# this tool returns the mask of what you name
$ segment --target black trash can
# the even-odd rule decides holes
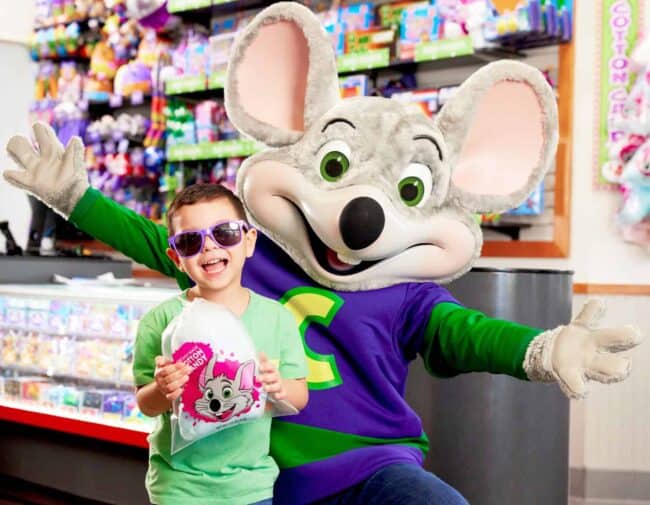
[[[508,377],[481,373],[467,374],[449,379],[434,379],[425,370],[420,359],[411,366],[406,397],[422,418],[424,428],[430,440],[430,451],[425,462],[425,467],[459,490],[472,505],[566,505],[568,501],[568,466],[569,402],[557,385],[532,383]],[[465,306],[479,310],[492,317],[509,320],[540,328],[551,328],[570,321],[572,302],[572,271],[505,269],[476,268],[446,287]]]

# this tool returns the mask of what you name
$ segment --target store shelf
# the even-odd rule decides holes
[[[66,337],[84,340],[92,339],[113,340],[128,342],[132,341],[135,338],[132,336],[122,336],[107,334],[98,334],[75,332],[67,332],[63,334],[50,331],[45,328],[39,328],[31,327],[27,324],[23,325],[1,324],[0,322],[0,330],[7,330],[31,332],[36,332],[46,334],[55,337]],[[2,367],[2,363],[0,363],[0,367]]]
[[[120,421],[82,414],[78,412],[68,412],[25,402],[12,400],[0,397],[0,420],[14,422],[51,430],[142,448],[148,448],[147,435],[151,430],[151,426],[147,424],[140,425],[135,423],[131,424]]]
[[[168,5],[169,12],[181,17],[187,22],[196,22],[207,26],[210,22],[211,16],[216,16],[238,12],[250,9],[262,8],[275,2],[271,0],[173,0],[169,0]]]
[[[200,9],[212,6],[212,0],[168,0],[168,11],[171,13],[179,13],[187,11]]]
[[[417,65],[430,70],[438,68],[448,68],[469,65],[475,65],[503,58],[520,58],[525,56],[523,53],[514,49],[497,47],[475,50],[469,37],[461,37],[456,39],[448,39],[418,44],[415,48],[415,56],[413,60],[409,60],[390,58],[388,49],[374,50],[362,53],[353,53],[341,55],[337,58],[337,66],[339,74],[347,74],[353,72],[358,72],[384,70],[399,70],[405,67],[411,67]]]
[[[49,373],[41,367],[35,366],[16,365],[0,364],[0,370],[10,370],[22,374],[26,374],[41,376],[58,381],[75,382],[94,385],[101,387],[111,388],[116,387],[122,389],[132,390],[133,386],[133,381],[118,381],[114,380],[80,376],[74,374],[58,373],[59,372]]]
[[[100,285],[92,285],[87,282],[80,282],[79,285],[36,285],[4,284],[0,285],[0,296],[22,297],[31,299],[66,300],[90,302],[125,304],[131,303],[142,304],[158,304],[178,294],[178,290],[161,288],[139,287],[118,285],[112,286]]]
[[[184,76],[167,79],[165,83],[165,93],[169,96],[174,95],[195,93],[213,90],[223,89],[225,84],[226,76],[225,71],[208,75],[202,74],[195,76]]]
[[[185,161],[193,161],[250,156],[260,149],[259,144],[252,140],[240,139],[235,140],[227,140],[215,142],[186,145],[174,145],[167,148],[167,159],[172,162]]]

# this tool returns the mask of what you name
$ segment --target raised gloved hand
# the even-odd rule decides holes
[[[5,170],[2,175],[9,183],[30,193],[67,219],[89,186],[87,173],[84,163],[84,147],[80,138],[72,137],[65,150],[50,126],[44,123],[38,122],[33,125],[34,136],[38,145],[38,152],[34,148],[31,142],[25,136],[13,136],[8,142],[6,148],[9,155],[23,170]]]
[[[575,399],[584,398],[587,393],[587,380],[595,380],[602,383],[622,382],[630,373],[630,364],[629,359],[612,354],[617,352],[633,348],[641,342],[641,334],[637,328],[630,326],[615,328],[596,329],[595,326],[604,314],[604,304],[595,300],[590,300],[585,304],[577,317],[569,324],[542,333],[533,340],[528,348],[524,362],[524,369],[531,381],[558,382],[561,388],[568,397]]]

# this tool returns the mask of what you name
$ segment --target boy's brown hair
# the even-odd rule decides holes
[[[228,200],[234,208],[238,217],[242,220],[247,222],[245,211],[242,202],[232,191],[220,184],[215,184],[210,183],[206,184],[195,184],[187,187],[178,193],[170,205],[166,216],[168,232],[169,236],[173,235],[172,219],[175,213],[183,206],[195,204],[201,202],[214,200],[224,198]]]

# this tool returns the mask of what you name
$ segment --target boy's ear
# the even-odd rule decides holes
[[[257,236],[257,231],[255,228],[251,228],[246,234],[244,240],[245,238],[246,257],[249,258],[253,255],[255,248]]]
[[[183,271],[182,265],[181,265],[179,256],[178,255],[173,249],[167,247],[166,251],[166,255],[173,261],[177,268],[181,271]]]

